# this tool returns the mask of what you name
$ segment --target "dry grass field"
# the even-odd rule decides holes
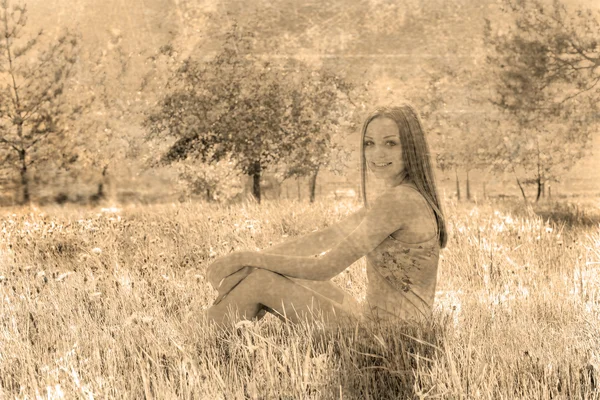
[[[358,207],[358,203],[328,201],[312,205],[290,201],[224,207],[192,203],[100,209],[79,208],[1,209],[0,276],[0,398],[263,399],[388,399],[404,398],[487,399],[600,399],[600,214],[598,202],[574,206],[565,202],[541,205],[536,212],[517,203],[457,204],[447,201],[446,210],[451,237],[442,255],[434,319],[426,324],[407,326],[351,326],[334,330],[321,324],[285,325],[270,315],[257,323],[242,323],[225,332],[204,325],[200,316],[216,295],[203,276],[212,259],[235,249],[258,249],[330,224]],[[335,282],[361,300],[366,286],[363,260],[335,278]]]

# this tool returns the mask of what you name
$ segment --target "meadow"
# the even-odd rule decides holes
[[[242,322],[222,332],[204,324],[201,315],[217,295],[204,278],[206,267],[217,257],[234,250],[262,248],[326,226],[360,206],[356,201],[327,200],[312,204],[288,200],[230,206],[192,203],[96,208],[57,207],[1,209],[0,258],[0,398],[263,399],[390,399],[404,398],[485,399],[600,399],[600,204],[591,202],[575,206],[566,200],[525,208],[518,202],[457,203],[449,198],[445,203],[450,239],[441,256],[434,316],[430,322],[400,326],[349,326],[332,329],[319,323],[286,325],[270,315],[258,322]],[[333,280],[345,290],[363,301],[366,282],[364,261],[360,260]]]

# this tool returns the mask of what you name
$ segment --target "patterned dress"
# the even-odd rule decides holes
[[[416,229],[431,229],[432,224],[435,225],[435,234],[426,240],[415,242],[410,232],[398,231],[388,237],[376,248],[366,256],[367,266],[368,288],[363,310],[363,317],[372,320],[392,320],[398,318],[405,320],[426,317],[430,314],[435,294],[440,247],[436,221],[432,209],[427,204],[428,215],[422,215],[418,220],[420,225]]]
[[[412,244],[404,243],[391,237],[385,240],[380,246],[367,256],[367,274],[369,283],[363,312],[367,318],[387,320],[396,317],[404,320],[429,315],[433,304],[437,275],[437,269],[439,254],[439,244],[437,235],[421,243]]]
[[[294,282],[333,301],[340,310],[353,317],[364,321],[375,322],[406,320],[427,317],[431,311],[435,294],[440,247],[435,216],[425,199],[421,198],[428,212],[419,214],[416,222],[408,229],[395,232],[386,238],[382,243],[366,256],[368,284],[366,298],[362,305],[354,298],[328,281],[322,282],[289,277]],[[434,235],[426,240],[416,240],[414,232],[430,232],[435,231]],[[418,190],[408,183],[404,186]]]

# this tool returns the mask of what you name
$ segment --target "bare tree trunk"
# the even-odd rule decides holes
[[[537,190],[536,198],[535,202],[537,203],[541,197],[542,191],[542,185],[541,178],[538,176],[536,180]]]
[[[96,198],[99,200],[104,199],[106,195],[104,190],[105,188],[105,182],[107,174],[108,166],[109,165],[105,165],[103,168],[102,173],[102,179],[97,188]]]
[[[516,180],[521,192],[525,203],[529,202],[527,200],[527,199],[526,195],[524,191],[524,189],[520,181],[516,175],[515,173],[515,176]]]
[[[297,186],[297,193],[298,199],[300,202],[301,198],[300,181],[300,178],[298,177],[296,178]]]
[[[536,139],[537,147],[537,177],[536,181],[537,185],[537,193],[535,202],[537,203],[539,200],[541,196],[542,188],[541,167],[541,163],[539,145],[539,143]]]
[[[483,198],[485,199],[487,198],[486,189],[486,183],[484,180],[482,184],[483,188]]]
[[[317,167],[312,175],[311,175],[309,183],[310,195],[310,203],[314,203],[315,199],[315,195],[317,178],[319,170],[319,167]]]
[[[22,194],[22,200],[21,204],[29,204],[30,202],[29,179],[27,173],[26,152],[23,148],[19,151],[19,155],[21,163],[20,173]]]
[[[546,196],[546,185],[544,180],[542,183],[542,197],[545,198]]]
[[[466,172],[466,192],[467,200],[471,200],[470,182],[469,177],[469,169],[467,169]]]
[[[104,198],[105,194],[104,193],[104,184],[105,183],[101,182],[98,184],[97,191],[95,198],[100,199]]]
[[[460,202],[461,199],[461,196],[459,180],[457,169],[455,166],[456,187],[456,190],[457,198]]]
[[[260,204],[261,200],[261,187],[260,189],[261,174],[262,170],[260,161],[255,161],[253,164],[251,171],[251,175],[253,179],[253,189],[252,187],[253,194],[258,203]]]

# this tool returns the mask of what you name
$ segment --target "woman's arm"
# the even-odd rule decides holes
[[[414,191],[400,187],[396,187],[387,191],[374,202],[372,208],[364,213],[362,219],[356,228],[338,243],[325,255],[320,258],[268,253],[245,253],[243,257],[244,265],[267,269],[280,274],[303,279],[322,280],[328,280],[340,273],[354,262],[372,251],[392,233],[407,226],[415,217],[415,205],[420,201],[419,194]]]
[[[252,252],[246,251],[236,252],[220,257],[211,264],[207,270],[207,276],[209,281],[214,288],[218,289],[222,280],[240,270],[245,266],[252,266],[261,262],[258,258],[258,254],[302,258],[315,258],[310,256],[318,255],[329,250],[355,230],[366,214],[366,210],[363,208],[329,227],[319,231],[294,239],[258,252]],[[274,262],[278,259],[273,258]]]
[[[278,255],[299,256],[307,257],[317,255],[329,250],[346,237],[359,225],[365,214],[364,207],[359,210],[349,215],[340,221],[326,228],[282,243],[260,251],[261,253]]]

